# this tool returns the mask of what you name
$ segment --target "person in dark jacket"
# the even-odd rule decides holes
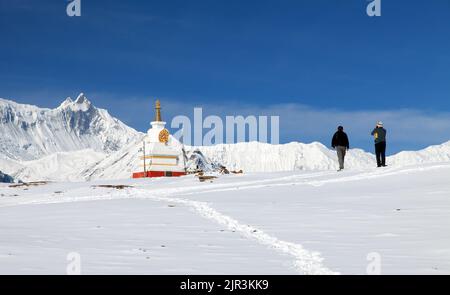
[[[339,164],[339,170],[337,171],[342,171],[344,168],[344,161],[346,153],[346,152],[349,148],[349,140],[347,135],[344,131],[344,128],[341,126],[339,126],[337,132],[333,135],[331,146],[336,150],[338,158]]]
[[[374,130],[372,131],[371,135],[374,136],[375,146],[375,150],[377,163],[377,167],[386,167],[386,135],[387,131],[383,127],[383,122],[379,121],[376,126]]]

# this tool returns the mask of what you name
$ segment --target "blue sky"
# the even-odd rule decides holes
[[[372,150],[372,140],[368,134],[377,119],[384,120],[389,131],[390,153],[405,149],[416,149],[450,140],[450,0],[382,0],[382,17],[371,18],[366,15],[367,0],[334,0],[252,1],[248,0],[204,1],[118,1],[82,0],[82,16],[70,18],[65,14],[67,0],[0,0],[0,97],[47,107],[56,107],[65,97],[84,92],[95,105],[106,109],[132,127],[145,132],[151,117],[151,102],[157,96],[166,108],[166,119],[179,114],[192,114],[193,106],[203,106],[205,114],[228,115],[265,114],[280,115],[281,142],[297,141],[308,142],[317,140],[327,144],[336,126],[343,123],[354,146]]]

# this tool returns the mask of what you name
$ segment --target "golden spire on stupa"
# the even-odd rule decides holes
[[[160,122],[162,121],[161,114],[161,105],[159,100],[156,100],[155,107],[155,121]]]

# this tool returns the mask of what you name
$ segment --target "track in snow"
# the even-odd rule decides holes
[[[254,240],[261,244],[269,247],[279,252],[290,255],[294,257],[294,266],[297,271],[302,274],[313,275],[325,275],[340,274],[329,269],[322,264],[323,259],[318,252],[311,251],[304,249],[302,245],[280,240],[278,238],[271,236],[252,226],[239,223],[239,221],[221,213],[209,206],[207,203],[179,198],[169,197],[159,197],[150,195],[148,191],[142,190],[137,191],[131,190],[130,192],[132,196],[184,205],[190,207],[203,217],[214,221],[228,228],[228,229],[239,233],[246,238]]]

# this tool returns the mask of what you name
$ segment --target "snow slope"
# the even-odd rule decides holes
[[[111,116],[106,110],[97,108],[81,93],[74,102],[69,97],[56,109],[39,108],[31,105],[19,104],[9,100],[0,99],[0,128],[1,132],[0,143],[0,157],[19,161],[26,160],[35,160],[54,153],[74,151],[85,149],[92,149],[98,152],[110,153],[118,150],[135,138],[139,133]]]
[[[450,162],[450,141],[447,142],[440,145],[431,146],[419,151],[404,151],[397,154],[389,158],[390,164],[395,165],[416,165],[429,163]]]
[[[265,143],[252,142],[248,143],[226,144],[221,144],[213,146],[197,147],[187,147],[188,152],[197,149],[212,162],[220,163],[232,170],[238,170],[242,169],[247,172],[266,172],[310,170],[335,170],[338,166],[336,152],[317,142],[308,144],[293,142],[287,144],[273,145]],[[398,166],[403,166],[432,163],[450,162],[450,141],[443,144],[432,146],[419,151],[409,151],[401,152],[392,156],[387,159],[389,165]],[[347,169],[356,169],[361,170],[372,168],[375,162],[375,158],[373,154],[364,151],[360,149],[350,149],[345,159],[345,164]]]
[[[317,141],[309,144],[294,142],[286,144],[274,145],[266,143],[252,142],[247,143],[227,144],[221,144],[213,146],[197,147],[207,158],[214,162],[220,163],[232,170],[243,170],[247,172],[266,172],[287,171],[310,170],[335,170],[337,166],[337,162],[336,153]],[[373,166],[374,156],[359,149],[351,149],[346,158],[346,163],[349,168],[354,168],[359,169]],[[190,150],[197,148],[186,148]]]
[[[23,181],[79,181],[87,178],[90,172],[88,168],[100,162],[107,157],[107,154],[101,152],[97,152],[91,149],[69,152],[60,152],[52,154],[36,160],[26,161],[20,162],[14,173],[14,177]]]
[[[294,142],[287,144],[273,145],[265,143],[251,142],[250,143],[222,144],[214,146],[196,147],[186,146],[187,158],[190,159],[192,154],[197,150],[201,152],[206,159],[200,159],[208,162],[201,164],[207,168],[222,165],[231,170],[242,170],[246,173],[253,172],[308,171],[335,171],[338,166],[335,151],[329,149],[320,143],[307,144]],[[88,179],[114,179],[129,178],[132,172],[139,170],[139,150],[141,146],[141,140],[139,139],[123,149],[111,155],[93,167],[89,168],[90,172]],[[397,167],[428,163],[450,162],[450,142],[437,146],[431,147],[421,151],[400,153],[388,158],[388,164]],[[360,149],[351,149],[346,158],[346,169],[353,170],[366,170],[372,168],[375,164],[375,156]],[[172,138],[175,144],[180,144]],[[188,161],[188,165],[193,164]],[[197,156],[194,161],[198,160]]]
[[[46,185],[23,188],[0,184],[0,274],[65,274],[69,264],[67,255],[74,252],[81,255],[81,274],[327,274],[331,273],[352,274],[366,274],[370,264],[368,257],[379,257],[380,274],[450,274],[450,237],[446,234],[450,229],[450,204],[448,200],[450,193],[450,163],[405,167],[371,168],[364,171],[322,172],[301,171],[224,175],[213,181],[200,183],[194,176],[170,178],[70,183],[50,183]],[[100,184],[125,184],[133,186],[122,190],[94,187]]]

